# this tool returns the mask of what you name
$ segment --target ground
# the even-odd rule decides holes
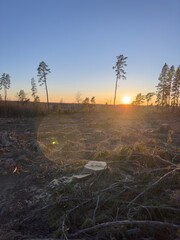
[[[57,114],[31,119],[0,118],[0,125],[0,236],[0,240],[23,239],[51,239],[145,239],[179,239],[180,235],[179,227],[180,223],[180,180],[179,172],[180,154],[180,122],[178,117],[170,114],[160,115],[155,113],[143,115],[136,114],[104,113],[71,113],[66,114]],[[106,161],[108,165],[108,170],[93,174],[87,179],[80,181],[74,179],[72,175],[82,173],[84,166],[89,160]],[[109,223],[116,223],[121,225],[115,226]],[[98,230],[92,228],[99,225]],[[170,226],[162,225],[169,222]],[[101,223],[108,223],[106,227]],[[157,221],[157,225],[152,225]]]

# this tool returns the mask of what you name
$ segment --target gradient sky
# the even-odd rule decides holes
[[[37,80],[37,68],[41,60],[45,61],[50,68],[52,73],[48,75],[47,81],[49,89],[50,101],[55,102],[59,102],[62,97],[64,102],[73,102],[77,91],[82,92],[82,98],[96,96],[96,102],[105,103],[106,99],[113,99],[115,80],[115,73],[112,69],[116,61],[116,56],[122,54],[128,57],[126,70],[127,72],[127,80],[118,82],[117,103],[121,102],[123,96],[128,95],[133,99],[136,94],[140,92],[144,94],[155,90],[160,72],[165,62],[170,66],[174,65],[176,69],[180,62],[180,0],[76,0],[0,0],[0,28],[1,32],[0,43],[0,75],[4,72],[10,74],[11,78],[11,88],[8,92],[8,99],[13,100],[17,92],[22,88],[31,97],[31,78],[33,77]],[[38,86],[38,90],[41,100],[45,100],[45,88]]]

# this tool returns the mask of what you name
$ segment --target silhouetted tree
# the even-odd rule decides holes
[[[82,92],[78,91],[75,96],[75,101],[79,104],[82,100],[81,96],[83,95],[80,93]]]
[[[96,104],[95,100],[95,96],[94,95],[91,99],[91,104],[95,105]]]
[[[36,83],[34,78],[31,79],[31,84],[32,88],[31,86],[32,93],[33,94],[31,94],[34,99],[34,102],[39,102],[40,100],[38,95],[37,94],[37,88]]]
[[[116,96],[117,88],[118,80],[122,78],[122,79],[126,79],[125,73],[126,75],[126,73],[123,68],[125,67],[123,66],[127,66],[126,61],[127,57],[125,57],[122,55],[116,57],[117,59],[116,65],[114,66],[113,67],[114,70],[115,68],[116,76],[115,90],[114,97],[114,106],[116,101]]]
[[[150,92],[146,94],[145,97],[147,103],[147,107],[152,98],[155,94],[154,92]]]
[[[132,102],[133,105],[140,105],[144,103],[145,97],[145,96],[140,93],[138,94],[137,95],[135,101]]]
[[[39,78],[38,83],[39,81],[41,87],[44,83],[46,90],[47,101],[48,109],[49,112],[49,99],[48,95],[47,80],[47,74],[51,72],[50,70],[44,61],[42,61],[39,65],[38,70],[37,68],[38,73],[37,75]]]
[[[160,106],[161,104],[162,99],[161,98],[161,93],[157,92],[156,95],[156,99],[155,104],[156,102],[157,106]]]
[[[171,97],[172,95],[171,104],[173,106],[177,106],[179,105],[179,101],[180,87],[180,66],[179,66],[176,71],[175,74],[172,85],[172,92]]]
[[[40,99],[38,95],[36,95],[34,99],[35,104],[36,103],[40,102]]]
[[[156,85],[157,89],[158,102],[161,102],[161,105],[162,107],[167,105],[168,88],[168,76],[169,68],[167,64],[165,63],[163,67],[160,75],[158,79],[159,81],[158,85],[157,86]]]
[[[95,100],[95,96],[93,96],[90,101],[91,102],[90,107],[91,110],[95,110],[96,101]]]
[[[3,86],[4,90],[4,99],[6,103],[7,97],[7,91],[10,87],[10,78],[9,74],[7,74],[3,73],[1,78],[0,79],[0,88],[2,88]]]
[[[89,97],[87,97],[83,100],[83,104],[88,105],[89,103]]]
[[[89,111],[90,110],[90,106],[89,97],[87,97],[83,100],[82,105],[83,103],[83,108],[85,111]]]
[[[29,100],[26,96],[26,92],[25,94],[24,90],[21,89],[17,95],[18,96],[18,100],[21,102],[29,102]]]
[[[172,65],[170,69],[169,68],[167,83],[166,96],[167,94],[167,104],[170,105],[171,97],[171,89],[173,78],[175,73],[175,69],[173,65]]]

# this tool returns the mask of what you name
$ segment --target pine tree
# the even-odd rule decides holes
[[[180,66],[179,66],[176,71],[175,74],[172,84],[172,92],[171,97],[172,95],[171,101],[171,105],[173,106],[177,106],[179,105],[179,101],[180,87]]]
[[[156,99],[155,104],[156,102],[157,106],[160,106],[161,104],[161,100],[162,102],[161,97],[161,93],[158,92],[156,95]]]
[[[34,102],[39,102],[40,100],[38,95],[37,94],[37,88],[36,83],[34,78],[31,79],[31,83],[32,89],[31,87],[32,94],[31,94],[34,99]]]
[[[175,69],[173,65],[172,65],[170,69],[169,68],[167,83],[166,96],[167,94],[167,103],[170,107],[171,93],[171,89],[173,78],[175,73]]]
[[[116,75],[115,91],[114,98],[114,106],[116,101],[116,96],[117,88],[118,80],[122,78],[124,81],[126,78],[125,73],[126,75],[126,73],[123,68],[125,67],[123,66],[127,66],[126,61],[127,57],[125,57],[122,55],[116,57],[117,59],[116,65],[112,67],[114,68],[112,69],[115,69]]]
[[[144,103],[145,97],[145,96],[140,93],[138,94],[137,95],[135,101],[132,102],[132,105],[140,105]]]
[[[47,101],[48,109],[49,112],[49,99],[48,95],[47,80],[47,74],[51,72],[50,70],[44,61],[42,61],[39,65],[38,70],[37,68],[38,73],[37,75],[39,78],[38,83],[39,81],[41,87],[44,83],[46,90]]]
[[[0,88],[2,88],[3,86],[4,90],[4,99],[6,103],[7,97],[7,91],[10,87],[10,78],[9,74],[7,74],[3,73],[1,78],[0,79]]]
[[[167,92],[168,86],[168,76],[169,68],[167,64],[165,63],[163,67],[160,75],[158,79],[159,81],[158,85],[156,86],[157,88],[157,98],[156,103],[157,101],[158,100],[158,101],[162,107],[167,105],[167,101],[168,91]]]
[[[154,92],[150,92],[146,94],[145,97],[145,98],[147,102],[147,107],[149,103],[152,98],[155,94]]]
[[[25,94],[24,90],[21,89],[19,92],[20,93],[17,93],[18,100],[23,103],[28,102],[29,102],[29,100],[26,96],[26,92]]]

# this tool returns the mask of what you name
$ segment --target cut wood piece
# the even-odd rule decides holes
[[[96,172],[103,171],[107,169],[107,163],[103,161],[89,161],[84,167],[84,171],[87,172]]]
[[[92,175],[90,172],[89,174],[85,174],[73,175],[73,177],[75,180],[79,180],[79,181],[88,179],[88,178],[92,176]]]

